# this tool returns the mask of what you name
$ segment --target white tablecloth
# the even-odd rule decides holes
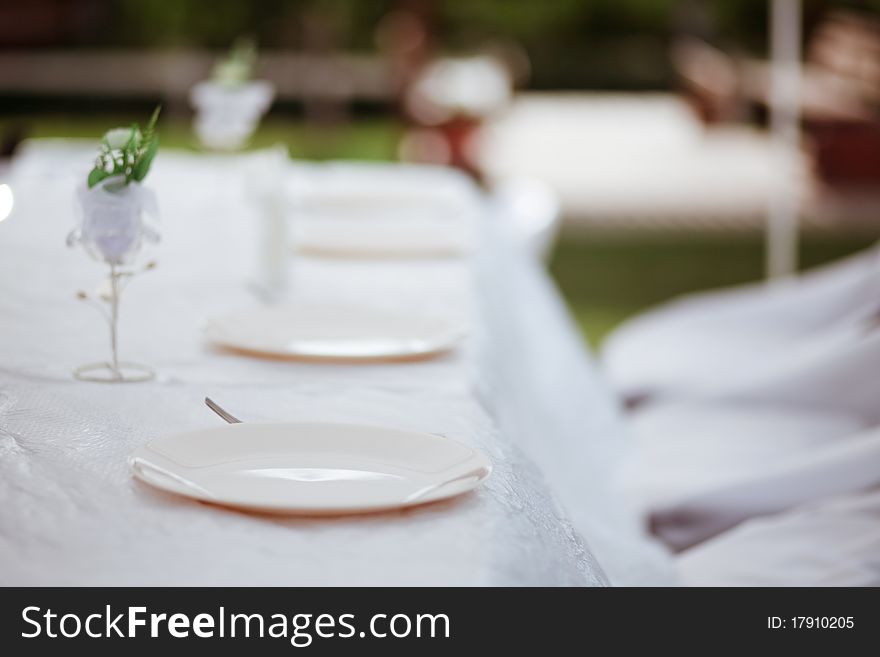
[[[418,306],[455,314],[471,324],[474,333],[456,352],[425,362],[352,366],[256,360],[212,351],[201,339],[201,327],[210,315],[260,303],[246,286],[254,271],[261,218],[245,187],[246,158],[162,153],[148,180],[160,198],[163,242],[154,252],[158,267],[133,281],[122,303],[121,348],[123,357],[154,365],[160,377],[147,384],[112,385],[77,382],[70,375],[75,366],[106,357],[106,326],[93,308],[75,298],[76,290],[92,290],[104,271],[80,249],[65,249],[63,240],[73,223],[73,187],[91,160],[79,148],[50,143],[30,146],[13,168],[14,213],[0,224],[0,584],[221,585],[590,585],[667,582],[668,558],[647,539],[611,487],[611,471],[626,442],[614,404],[596,375],[556,294],[540,270],[499,235],[484,239],[470,258],[411,261],[353,261],[291,257],[291,298],[357,299],[406,308]],[[484,450],[495,465],[492,477],[474,493],[447,502],[381,515],[324,520],[256,516],[203,505],[153,490],[131,478],[126,458],[135,447],[159,435],[215,425],[219,422],[201,403],[208,394],[245,420],[315,420],[365,422],[444,434]]]

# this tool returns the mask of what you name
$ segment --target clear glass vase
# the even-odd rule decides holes
[[[110,357],[107,361],[90,363],[77,367],[72,374],[79,380],[113,383],[141,382],[153,379],[156,373],[149,366],[120,360],[118,332],[121,295],[135,275],[151,268],[152,264],[140,268],[133,263],[145,243],[158,241],[158,232],[145,222],[145,215],[156,216],[156,201],[151,191],[136,183],[125,183],[121,177],[111,177],[92,188],[81,188],[78,194],[81,213],[80,225],[68,236],[68,245],[82,244],[92,257],[107,264],[109,271],[107,279],[94,295],[79,293],[81,299],[92,302],[103,314],[109,326]]]

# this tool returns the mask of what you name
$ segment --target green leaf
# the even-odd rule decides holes
[[[93,187],[109,176],[124,175],[123,186],[133,180],[139,182],[145,178],[158,149],[158,139],[155,128],[162,106],[156,106],[145,131],[141,132],[139,125],[135,123],[128,128],[118,128],[108,131],[101,140],[98,161],[88,177],[88,187]]]
[[[89,173],[87,181],[89,189],[98,184],[103,180],[113,174],[111,174],[101,168],[96,167]]]
[[[126,143],[123,147],[122,151],[132,151],[137,149],[140,144],[141,138],[140,128],[137,123],[133,123],[130,128],[130,136]]]
[[[158,138],[154,137],[149,143],[141,156],[135,163],[132,169],[132,177],[135,181],[140,182],[144,179],[149,171],[152,162],[158,150],[159,142]]]
[[[151,142],[155,134],[155,130],[162,106],[158,104],[154,110],[144,132],[144,136],[143,143]]]

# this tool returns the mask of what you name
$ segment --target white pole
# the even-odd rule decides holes
[[[794,272],[797,266],[799,203],[800,194],[797,168],[799,155],[800,128],[801,26],[801,0],[770,0],[771,56],[770,122],[774,147],[775,183],[772,188],[769,200],[766,229],[767,247],[767,277],[773,279]]]

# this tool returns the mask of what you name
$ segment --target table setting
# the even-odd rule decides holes
[[[297,162],[274,151],[219,154],[158,150],[152,144],[154,119],[106,141],[111,153],[130,151],[122,176],[96,158],[95,142],[28,142],[9,168],[16,206],[0,227],[0,502],[0,578],[5,584],[214,585],[595,585],[670,581],[670,562],[614,494],[610,469],[623,452],[622,425],[612,395],[603,388],[558,296],[540,266],[515,246],[473,182],[452,170],[411,165]],[[131,183],[134,209],[127,233],[109,218]]]

